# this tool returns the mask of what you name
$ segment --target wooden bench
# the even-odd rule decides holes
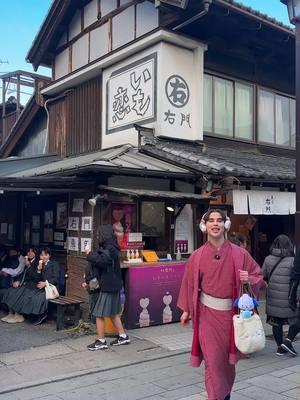
[[[65,312],[67,307],[74,307],[75,311],[75,324],[79,324],[80,314],[80,306],[83,302],[83,301],[77,298],[68,297],[64,296],[59,296],[59,298],[55,299],[49,300],[50,303],[55,304],[57,308],[56,325],[56,331],[59,331],[64,329],[65,321]]]

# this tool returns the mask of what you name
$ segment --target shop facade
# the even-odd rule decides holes
[[[231,0],[214,0],[206,15],[195,21],[189,19],[202,11],[202,2],[190,0],[185,11],[172,6],[156,7],[154,1],[83,1],[80,5],[63,1],[64,9],[60,12],[61,0],[55,0],[28,54],[29,61],[37,68],[41,63],[52,68],[53,80],[37,92],[38,103],[31,104],[31,112],[24,110],[27,127],[16,124],[6,145],[0,151],[3,157],[28,155],[33,156],[28,144],[38,138],[38,149],[44,154],[55,154],[55,162],[10,175],[20,180],[35,176],[42,182],[45,177],[73,178],[75,187],[63,193],[55,191],[45,199],[44,193],[38,188],[25,197],[29,208],[23,212],[22,238],[42,244],[51,237],[54,250],[65,257],[68,277],[66,293],[82,297],[84,293],[80,286],[85,264],[82,246],[90,241],[97,248],[97,227],[102,223],[112,223],[123,247],[124,279],[127,283],[128,298],[135,310],[130,326],[142,324],[160,323],[177,317],[171,306],[176,296],[163,288],[158,301],[150,299],[158,282],[179,282],[184,266],[181,260],[177,260],[178,272],[171,262],[150,259],[147,267],[143,264],[141,250],[154,250],[159,259],[188,256],[204,240],[197,226],[208,204],[226,209],[233,222],[233,231],[246,234],[251,252],[260,263],[276,233],[293,233],[293,194],[295,190],[294,63],[294,31],[263,15],[252,11]],[[48,119],[47,135],[30,129],[30,123],[38,117],[44,122]],[[130,290],[138,279],[155,284],[149,293]],[[266,213],[263,207],[272,194],[277,206]],[[288,208],[284,206],[287,194],[291,199]],[[94,199],[97,205],[92,208],[88,199]],[[61,222],[67,206],[67,221]],[[261,195],[251,200],[257,190]],[[258,207],[265,195],[264,205]]]

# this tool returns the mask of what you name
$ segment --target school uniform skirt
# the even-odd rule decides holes
[[[109,293],[107,292],[103,292],[99,291],[99,296],[92,311],[92,315],[95,317],[111,317],[120,314],[121,312],[120,293],[118,292],[113,292]]]
[[[20,314],[27,314],[40,315],[46,312],[48,307],[48,303],[46,299],[45,290],[43,289],[32,289],[26,288],[26,286],[15,288],[8,288],[3,298],[2,303],[6,304],[9,308]]]

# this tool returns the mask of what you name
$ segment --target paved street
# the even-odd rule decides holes
[[[205,400],[206,396],[204,384],[203,367],[199,369],[191,369],[188,364],[189,356],[187,346],[191,339],[191,329],[174,324],[131,331],[132,345],[118,348],[111,348],[106,351],[88,352],[85,346],[93,340],[92,335],[69,339],[34,348],[0,354],[0,375],[1,379],[0,400],[29,400],[33,399],[54,400],[100,399],[107,400],[136,400],[141,399],[156,400],[160,399],[185,400]],[[263,399],[274,400],[300,399],[300,359],[287,356],[279,358],[274,355],[275,346],[272,340],[268,338],[266,350],[239,363],[237,379],[232,400]],[[296,346],[300,351],[300,347],[296,342]]]

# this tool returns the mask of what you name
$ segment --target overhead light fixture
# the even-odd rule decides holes
[[[171,206],[166,206],[166,208],[169,212],[173,212],[176,210]]]
[[[91,198],[88,200],[89,204],[93,207],[95,207],[98,200],[103,199],[104,199],[108,196],[105,194],[103,195],[97,194],[95,197]]]
[[[4,190],[0,190],[0,194],[4,194]]]
[[[40,195],[41,192],[38,190],[36,191],[36,195]]]

